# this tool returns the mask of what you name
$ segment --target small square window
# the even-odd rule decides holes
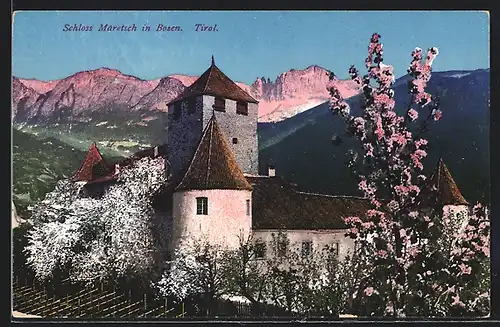
[[[287,242],[283,240],[280,240],[277,245],[277,256],[280,257],[284,257],[286,256],[287,248]]]
[[[214,105],[213,106],[214,110],[218,111],[225,112],[225,99],[220,97],[215,97],[214,101]]]
[[[233,144],[238,144],[238,139],[237,138],[233,138],[232,141]]]
[[[197,197],[196,199],[197,211],[197,215],[208,215],[208,198],[206,197]]]
[[[246,102],[239,102],[241,101],[237,102],[237,106],[236,110],[237,114],[244,115],[248,115],[248,103]]]
[[[309,257],[312,253],[312,241],[305,241],[307,242],[302,242],[302,247],[301,251],[302,257]]]
[[[261,240],[259,240],[255,243],[254,248],[255,257],[261,259],[261,258],[265,258],[266,252],[266,244]]]
[[[337,242],[329,246],[329,249],[330,253],[335,255],[336,256],[340,255],[339,254],[339,243]]]

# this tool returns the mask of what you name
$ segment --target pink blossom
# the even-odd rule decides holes
[[[409,217],[414,218],[418,217],[418,213],[417,211],[413,211],[409,213]]]
[[[358,217],[354,216],[352,216],[344,218],[344,222],[347,224],[351,224],[360,223],[363,221]]]
[[[430,103],[431,101],[431,95],[427,93],[423,92],[419,92],[415,97],[415,103],[420,104],[418,105],[424,106]]]
[[[380,208],[382,205],[383,204],[379,201],[373,198],[370,201],[372,205],[373,205],[377,208]]]
[[[490,257],[490,249],[488,245],[484,246],[483,245],[482,250],[485,256]]]
[[[415,144],[416,148],[421,148],[419,147],[424,146],[428,144],[428,141],[424,139],[420,139],[416,141],[415,140]]]
[[[433,61],[435,58],[439,53],[438,48],[434,47],[430,47],[432,48],[429,48],[427,56],[426,63],[425,63],[427,67],[430,67],[432,65]]]
[[[436,110],[433,112],[433,116],[435,121],[439,121],[441,119],[442,115],[442,111],[440,110]]]
[[[408,255],[413,258],[417,256],[420,251],[417,246],[411,246],[408,250]],[[403,238],[405,238],[405,236],[400,236]]]
[[[369,209],[367,212],[367,216],[371,218],[372,217],[374,217],[378,215],[382,217],[384,216],[384,213],[380,211],[372,209]]]
[[[395,192],[400,196],[404,196],[408,194],[409,190],[409,188],[403,185],[396,185],[394,188]]]
[[[488,225],[489,227],[489,222],[487,221],[483,222],[482,221],[479,225],[479,229],[483,229],[487,227]]]
[[[370,296],[368,297],[372,296],[372,295],[374,292],[375,291],[373,287],[366,287],[364,291],[365,295]]]
[[[386,306],[385,312],[388,314],[393,314],[394,312],[394,306],[390,303],[389,302]]]
[[[373,222],[364,222],[360,225],[365,229],[369,229],[374,227],[375,226]]]
[[[418,194],[420,192],[420,188],[416,185],[409,185],[408,187],[408,191],[411,192],[413,192]]]
[[[374,155],[373,151],[374,151],[373,145],[369,143],[365,143],[364,146],[364,150],[365,148],[366,154],[364,154],[368,157],[373,157]]]
[[[461,300],[460,302],[460,298],[458,294],[456,296],[452,296],[453,302],[452,301],[452,306],[456,306],[465,307],[465,305]]]
[[[387,206],[390,210],[395,211],[399,209],[399,205],[397,201],[393,200],[391,200],[388,204]]]
[[[406,234],[406,230],[404,229],[400,229],[399,233],[401,238],[403,238],[407,236]]]
[[[387,251],[383,250],[378,250],[376,253],[376,255],[384,259],[387,258],[388,254]]]
[[[412,121],[415,121],[418,117],[418,112],[416,110],[412,109],[411,108],[408,112],[408,115]]]
[[[407,137],[404,135],[400,133],[393,133],[391,137],[392,140],[400,145],[406,145],[408,141]]]

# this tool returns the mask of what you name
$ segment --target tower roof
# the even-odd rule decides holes
[[[212,61],[211,65],[196,81],[183,91],[181,95],[169,103],[171,103],[194,96],[201,95],[207,95],[218,96],[237,101],[243,101],[253,103],[259,103],[254,98],[241,88],[222,72],[215,64],[215,61],[212,55]]]
[[[107,165],[97,147],[95,143],[92,144],[81,166],[71,179],[74,181],[89,181],[94,179],[98,177],[103,177],[113,172],[108,165]]]
[[[461,193],[452,176],[450,172],[442,159],[440,159],[436,168],[429,178],[429,182],[428,186],[430,190],[430,188],[435,187],[437,194],[437,200],[439,204],[444,205],[468,205],[468,203]]]
[[[200,142],[186,173],[175,191],[218,189],[245,190],[252,190],[251,186],[246,179],[243,173],[239,167],[233,154],[223,135],[214,115],[213,114],[205,129]]]

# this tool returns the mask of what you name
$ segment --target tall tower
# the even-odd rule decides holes
[[[258,174],[258,145],[257,128],[258,102],[229,78],[216,66],[213,56],[211,65],[203,74],[178,97],[168,104],[167,132],[168,136],[167,140],[170,165],[170,172],[175,180],[180,180],[186,171],[201,138],[202,133],[213,115],[215,116],[225,139],[234,156],[237,163],[243,172],[254,174]]]
[[[213,244],[221,244],[231,247],[238,247],[240,243],[240,238],[246,239],[250,235],[252,224],[252,212],[251,208],[252,188],[239,167],[227,141],[220,128],[214,114],[207,123],[207,124],[189,167],[173,193],[172,228],[172,237],[171,250],[177,248],[183,240],[198,239],[203,238]]]

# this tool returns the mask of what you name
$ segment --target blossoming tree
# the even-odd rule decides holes
[[[176,249],[170,261],[167,261],[167,266],[160,280],[152,284],[162,298],[172,298],[176,301],[181,301],[190,300],[199,305],[198,310],[204,310],[207,315],[212,315],[214,307],[215,301],[220,300],[222,296],[227,295],[229,281],[227,272],[229,268],[226,256],[230,251],[222,245],[216,244],[212,244],[203,236],[199,238],[187,239]]]
[[[330,72],[330,81],[327,87],[331,95],[330,108],[346,121],[348,134],[355,137],[360,143],[361,155],[354,155],[349,164],[359,178],[359,188],[374,206],[363,217],[349,217],[344,220],[350,228],[348,235],[355,239],[365,259],[372,263],[364,272],[364,276],[357,295],[363,309],[360,315],[433,316],[475,314],[480,315],[489,313],[489,222],[485,209],[479,204],[475,205],[469,215],[466,227],[453,234],[444,222],[443,213],[436,200],[437,190],[430,187],[422,171],[429,143],[423,136],[433,122],[439,121],[442,117],[438,99],[426,92],[426,87],[431,75],[433,61],[439,53],[436,47],[429,48],[424,58],[421,48],[415,48],[411,54],[413,59],[408,69],[411,80],[407,83],[411,101],[406,108],[396,107],[392,86],[395,80],[392,66],[383,64],[383,46],[380,42],[380,35],[375,33],[371,37],[365,62],[367,74],[360,76],[358,70],[352,65],[349,70],[350,77],[361,87],[363,97],[362,114],[355,117],[349,106],[340,95],[337,76]]]
[[[53,277],[55,272],[60,271],[67,272],[72,280],[90,283],[111,279],[135,277],[148,278],[157,267],[156,262],[158,258],[163,259],[161,254],[166,232],[162,226],[158,227],[151,201],[153,196],[164,182],[163,164],[160,159],[144,158],[121,170],[117,183],[111,186],[107,192],[99,199],[81,196],[79,185],[66,180],[60,181],[54,191],[48,194],[43,201],[35,206],[32,217],[33,228],[28,232],[28,245],[25,249],[28,263],[34,271],[38,279],[43,280]]]

